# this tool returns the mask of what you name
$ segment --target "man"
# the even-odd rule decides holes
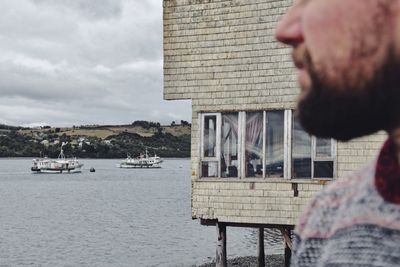
[[[275,37],[280,41],[293,47],[293,59],[298,72],[298,78],[302,89],[299,98],[297,112],[300,121],[306,131],[319,137],[330,137],[344,141],[383,130],[388,132],[389,137],[376,160],[351,177],[342,178],[326,187],[312,202],[302,217],[295,231],[292,266],[400,266],[400,14],[400,0],[295,0],[293,5],[278,24]]]

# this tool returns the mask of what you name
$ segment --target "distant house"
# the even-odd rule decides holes
[[[78,141],[77,140],[73,140],[70,142],[71,146],[75,147],[79,145]]]
[[[83,144],[90,145],[91,144],[90,141],[81,141],[80,143],[79,141],[78,147],[82,149],[83,145]]]
[[[86,140],[88,139],[85,137],[79,137],[77,141],[78,142],[78,146],[81,150],[83,146],[84,141],[86,143],[87,143]]]
[[[40,142],[41,144],[47,147],[48,147],[50,142],[48,140],[44,140]]]
[[[236,0],[232,1],[186,0],[164,0],[164,98],[168,100],[192,99],[192,148],[191,152],[192,206],[192,219],[199,219],[203,225],[216,225],[218,230],[217,266],[226,266],[226,226],[259,228],[259,257],[263,259],[263,228],[277,228],[281,230],[286,244],[286,265],[290,259],[291,231],[311,198],[329,181],[344,176],[363,165],[375,156],[385,138],[385,134],[377,134],[345,143],[339,143],[334,140],[314,138],[303,131],[293,112],[299,90],[289,50],[275,41],[273,37],[277,21],[292,3],[292,0]]]

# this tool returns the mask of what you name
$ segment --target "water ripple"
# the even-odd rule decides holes
[[[130,267],[135,266],[189,266],[210,261],[214,257],[216,233],[215,227],[201,226],[198,221],[191,221],[190,200],[190,192],[191,188],[189,160],[166,160],[163,170],[128,170],[115,168],[116,160],[84,160],[85,168],[81,174],[69,175],[44,175],[32,174],[28,171],[31,161],[27,159],[0,160],[0,266],[41,266],[45,267],[66,266]],[[249,229],[228,228],[228,257],[256,255],[257,231]],[[266,229],[266,253],[282,253],[282,241],[278,233]],[[93,166],[97,172],[91,173],[87,170]]]

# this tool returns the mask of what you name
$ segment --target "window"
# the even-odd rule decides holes
[[[284,121],[284,111],[270,111],[266,113],[266,127],[265,138],[266,142],[265,165],[265,176],[268,177],[279,178],[284,177],[284,130],[285,126]]]
[[[202,177],[218,177],[218,162],[211,162],[203,161],[202,164]]]
[[[245,169],[246,177],[263,177],[263,132],[263,112],[252,112],[250,113],[246,113],[246,123],[245,146]]]
[[[336,174],[336,141],[329,139],[323,139],[309,136],[302,128],[297,119],[292,116],[292,110],[276,110],[274,111],[240,112],[214,113],[205,113],[199,115],[200,125],[200,177],[243,178],[283,178],[287,179],[296,178],[306,179],[315,178],[333,178]]]
[[[334,178],[334,141],[331,139],[325,139],[313,137],[309,135],[304,131],[296,118],[293,119],[292,144],[292,178]]]
[[[302,128],[300,124],[297,119],[293,119],[292,142],[292,178],[312,178],[311,163],[312,159],[311,158],[312,153],[311,143],[312,145],[311,136],[306,133]]]
[[[201,164],[201,177],[220,177],[218,166],[220,165],[219,158],[219,151],[218,147],[220,140],[220,114],[204,114],[201,127],[202,131]]]
[[[323,139],[314,137],[314,141],[313,172],[313,178],[330,178],[334,177],[334,149],[334,143],[332,139]]]
[[[215,157],[216,155],[216,144],[217,120],[217,116],[215,115],[211,115],[209,116],[205,116],[204,123],[204,143],[203,141],[204,146],[203,150],[204,152],[203,156],[206,157]]]
[[[238,177],[238,121],[238,113],[227,113],[222,115],[222,132],[221,141],[222,139],[221,146],[221,177]]]

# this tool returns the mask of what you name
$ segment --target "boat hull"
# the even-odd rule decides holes
[[[133,165],[134,164],[118,164],[115,166],[119,168],[134,169],[154,169],[161,168],[161,165],[157,164],[149,165],[141,165],[137,164]]]
[[[76,173],[80,173],[82,172],[80,168],[70,169],[39,169],[32,167],[31,170],[32,172],[37,173],[41,173],[58,174],[65,174]]]

